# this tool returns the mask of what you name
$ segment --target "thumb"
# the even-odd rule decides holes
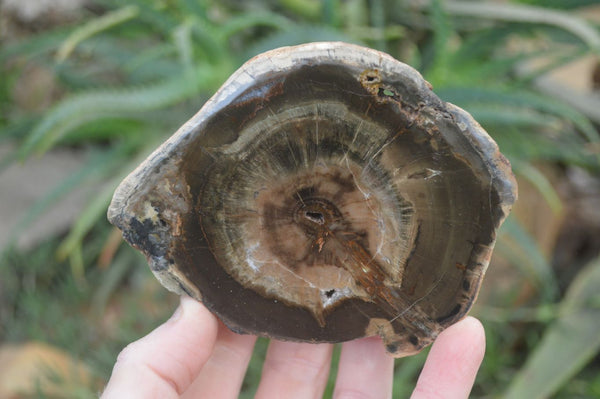
[[[130,344],[122,350],[118,357],[108,384],[101,398],[105,399],[120,398],[177,398],[189,387],[211,355],[215,343],[218,325],[217,320],[202,304],[196,300],[183,296],[179,307],[170,319],[146,336]]]

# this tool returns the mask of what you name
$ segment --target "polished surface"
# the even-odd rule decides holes
[[[317,342],[335,342],[376,334],[383,337],[389,352],[399,356],[415,353],[431,342],[441,330],[465,316],[476,297],[495,242],[496,231],[516,198],[516,185],[508,163],[484,130],[465,111],[439,100],[416,71],[380,52],[344,43],[315,43],[270,51],[247,62],[194,117],[123,182],[115,194],[109,213],[110,221],[123,230],[125,239],[147,255],[153,271],[167,288],[199,298],[233,330],[283,339]]]

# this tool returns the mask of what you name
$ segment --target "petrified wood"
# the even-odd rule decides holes
[[[166,288],[199,299],[233,331],[289,340],[316,342],[336,342],[380,334],[389,352],[399,357],[417,352],[432,341],[442,330],[466,315],[477,295],[495,243],[496,231],[508,213],[516,197],[516,185],[508,163],[486,132],[463,110],[436,97],[427,82],[415,70],[385,54],[370,49],[342,43],[316,43],[274,50],[255,57],[239,69],[190,121],[186,123],[127,178],[117,189],[109,210],[109,220],[123,231],[124,238],[147,256],[152,271]]]

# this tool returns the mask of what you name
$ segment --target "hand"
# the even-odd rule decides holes
[[[201,304],[189,298],[182,298],[180,306],[172,318],[145,337],[127,346],[119,355],[109,382],[102,396],[103,399],[124,398],[237,398],[253,349],[256,337],[236,334],[230,331]],[[485,340],[483,328],[477,319],[468,317],[444,331],[433,345],[412,396],[413,399],[432,398],[467,398],[471,389],[485,350]],[[268,349],[256,398],[320,398],[326,386],[333,346],[329,344],[303,344],[272,340]],[[393,378],[393,358],[386,354],[379,338],[365,338],[343,343],[334,398],[391,398]]]

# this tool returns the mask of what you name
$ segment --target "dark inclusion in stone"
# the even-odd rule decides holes
[[[109,220],[123,231],[125,239],[145,254],[157,278],[171,291],[189,294],[202,302],[235,331],[294,341],[336,342],[380,334],[389,352],[399,357],[417,352],[430,343],[446,327],[464,317],[475,300],[495,243],[496,231],[508,213],[516,197],[516,185],[509,165],[489,136],[464,110],[440,100],[416,71],[385,54],[362,47],[340,43],[315,43],[295,47],[281,48],[255,57],[239,69],[200,111],[132,173],[117,189],[109,210]]]

